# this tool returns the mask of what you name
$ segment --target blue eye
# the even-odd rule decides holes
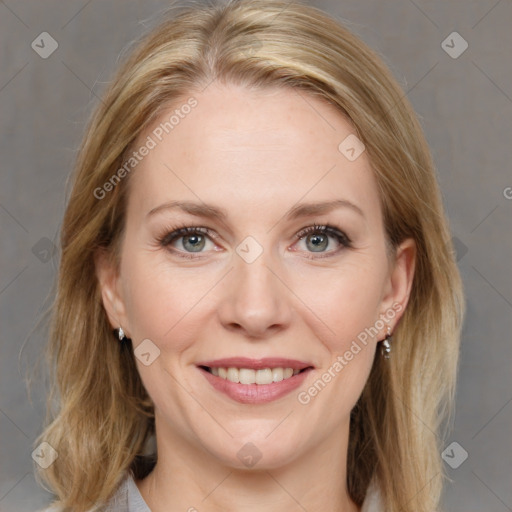
[[[347,235],[333,226],[325,225],[315,225],[306,228],[296,235],[300,242],[304,239],[307,252],[318,253],[325,253],[326,256],[331,255],[338,252],[339,246],[346,247],[351,247],[351,242]],[[332,239],[336,240],[334,246],[339,245],[333,249],[335,250],[327,250],[334,244],[330,243]]]
[[[207,245],[207,241],[211,242],[211,238],[214,238],[214,233],[207,228],[199,227],[184,227],[175,230],[167,234],[162,238],[159,241],[162,246],[172,246],[182,257],[194,257],[192,256],[187,256],[186,253],[201,253]]]
[[[181,239],[181,244],[185,250],[192,252],[200,252],[204,248],[206,241],[205,237],[203,235],[195,233],[196,234],[192,234],[180,237]]]

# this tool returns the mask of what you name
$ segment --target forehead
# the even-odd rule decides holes
[[[364,151],[357,159],[350,161],[343,151],[343,141],[355,134],[355,129],[341,113],[328,103],[305,92],[290,88],[249,89],[241,86],[214,83],[201,92],[194,92],[176,101],[139,139],[139,145],[151,138],[155,145],[141,160],[131,178],[130,203],[135,207],[149,210],[159,203],[175,199],[188,199],[216,203],[223,207],[255,212],[271,205],[274,210],[291,206],[302,198],[309,201],[341,198],[360,203],[378,202],[378,193],[369,161]],[[183,106],[196,103],[191,109]]]

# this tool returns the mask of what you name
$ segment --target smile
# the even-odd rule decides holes
[[[196,365],[214,389],[241,403],[251,404],[271,402],[286,395],[298,387],[304,380],[307,374],[312,370],[313,366],[299,361],[280,359],[268,359],[252,360],[243,358],[239,359],[232,358]]]
[[[222,367],[215,367],[213,368],[205,367],[205,369],[214,375],[234,383],[239,383],[245,385],[255,384],[262,385],[270,384],[274,382],[279,382],[288,379],[306,369],[301,370],[290,368],[284,368],[280,367],[274,368],[268,368],[257,370],[246,368],[236,368],[232,367],[228,368]]]

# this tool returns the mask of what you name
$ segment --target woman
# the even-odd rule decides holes
[[[404,94],[376,55],[337,22],[312,7],[280,1],[256,0],[185,9],[146,36],[123,64],[92,119],[79,154],[73,186],[62,228],[62,255],[49,356],[56,376],[50,403],[59,395],[59,409],[49,411],[48,425],[35,444],[47,442],[58,456],[40,475],[58,497],[55,510],[203,511],[224,510],[432,511],[438,508],[443,478],[440,430],[453,397],[463,305],[462,291],[431,158],[419,124]]]

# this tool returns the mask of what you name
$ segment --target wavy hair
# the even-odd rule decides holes
[[[363,503],[370,481],[375,480],[381,491],[386,511],[432,512],[439,504],[444,476],[441,458],[442,433],[453,404],[464,303],[462,287],[430,152],[416,116],[403,91],[379,56],[337,21],[316,8],[295,1],[269,0],[243,0],[214,5],[184,5],[138,41],[122,64],[91,119],[79,150],[60,236],[61,257],[49,339],[45,355],[51,378],[45,427],[33,447],[46,440],[58,453],[58,458],[46,469],[37,468],[38,478],[49,486],[62,510],[80,512],[109,501],[128,470],[143,479],[154,460],[154,408],[138,375],[131,344],[114,343],[95,271],[95,254],[103,250],[118,264],[130,174],[100,200],[96,192],[120,169],[138,137],[173,103],[216,80],[251,87],[297,88],[329,103],[349,119],[366,148],[379,191],[388,242],[392,248],[410,236],[417,245],[416,268],[409,302],[394,334],[393,354],[389,361],[377,356],[364,390],[352,412],[347,465],[349,495],[358,504]]]

